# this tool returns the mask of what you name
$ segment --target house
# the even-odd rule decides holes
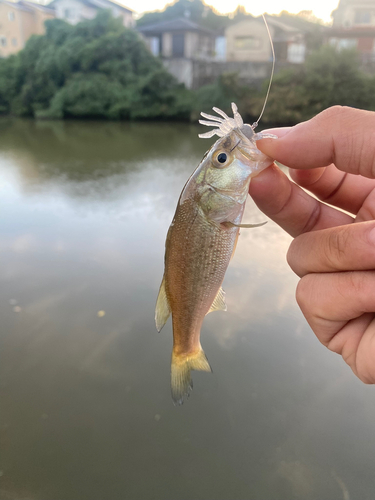
[[[226,60],[228,61],[268,62],[272,59],[272,53],[270,39],[264,21],[262,17],[255,18],[249,17],[229,26],[225,31],[226,45]],[[304,37],[304,33],[299,29],[280,21],[275,17],[267,16],[267,22],[274,47],[277,63],[286,62],[298,64],[303,63],[305,59],[306,47]]]
[[[178,81],[185,84],[189,88],[195,87],[194,76],[194,63],[197,61],[208,61],[213,58],[215,46],[215,37],[211,31],[202,27],[186,18],[176,18],[178,19],[169,20],[138,27],[138,31],[144,39],[146,44],[152,53],[156,56],[160,56],[166,69],[177,78]]]
[[[83,20],[95,18],[99,9],[109,9],[114,17],[122,19],[122,22],[125,27],[130,28],[134,26],[135,22],[133,18],[133,11],[123,5],[112,0],[53,0],[48,6],[51,8],[55,9],[56,15],[57,18],[62,19],[74,25]]]
[[[53,9],[30,1],[22,0],[16,2],[12,2],[5,0],[0,0],[0,57],[6,57],[17,52],[22,49],[29,38],[34,34],[38,35],[45,34],[44,21],[55,17],[55,13]]]
[[[375,0],[340,0],[338,7],[332,13],[333,25],[328,37],[328,43],[340,50],[346,48],[355,48],[359,53],[363,62],[370,62],[375,60]]]
[[[205,59],[212,57],[214,50],[214,45],[215,41],[211,31],[202,27],[186,18],[176,18],[178,19],[169,20],[138,27],[138,30],[145,40],[148,47],[155,56],[159,55],[165,58]]]
[[[375,27],[375,0],[340,0],[337,9],[332,12],[331,16],[333,19],[333,28],[358,28]]]

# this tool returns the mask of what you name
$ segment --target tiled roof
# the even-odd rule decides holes
[[[93,0],[77,0],[83,3],[92,5],[98,8],[103,8],[103,3],[108,5],[109,8],[113,5],[122,9],[128,12],[133,12],[132,10],[124,5],[113,0],[99,0],[101,1]],[[47,5],[53,8],[56,3],[60,0],[53,0]]]
[[[211,31],[207,29],[202,27],[186,18],[178,18],[174,19],[141,26],[136,29],[142,33],[158,33],[176,31],[198,31],[202,32],[211,33]]]
[[[28,12],[32,12],[33,10],[37,10],[44,11],[50,13],[54,13],[53,9],[37,4],[33,2],[27,1],[22,0],[18,2],[13,2],[4,0],[0,0],[0,3],[2,3],[14,9]]]

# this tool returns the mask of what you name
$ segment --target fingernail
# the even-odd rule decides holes
[[[281,138],[288,134],[289,132],[293,127],[283,127],[279,128],[275,128],[267,129],[261,131],[262,134],[270,134],[275,135],[279,138]]]

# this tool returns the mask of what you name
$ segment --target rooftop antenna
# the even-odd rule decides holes
[[[253,123],[252,128],[254,129],[258,126],[259,122],[263,115],[268,99],[273,79],[275,66],[275,56],[274,47],[271,34],[268,25],[267,21],[264,14],[262,14],[263,19],[266,27],[270,42],[272,54],[272,67],[270,79],[264,103],[259,118]]]

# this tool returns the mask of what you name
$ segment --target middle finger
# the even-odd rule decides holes
[[[342,271],[352,271],[371,270],[375,269],[375,221],[367,221],[330,228],[303,234],[294,239],[291,244],[287,255],[288,263],[295,273],[301,277],[310,273],[322,273]]]
[[[375,179],[371,179],[356,175],[343,172],[337,169],[335,165],[332,164],[327,167],[318,169],[308,170],[300,170],[290,169],[291,178],[299,185],[316,195],[320,200],[348,211],[353,214],[357,214],[366,199],[375,188]]]
[[[251,180],[249,192],[255,202],[262,211],[279,225],[292,236],[295,237],[306,232],[346,224],[353,222],[353,218],[349,215],[342,212],[321,202],[307,193],[301,188],[294,183],[274,164],[259,174]]]

